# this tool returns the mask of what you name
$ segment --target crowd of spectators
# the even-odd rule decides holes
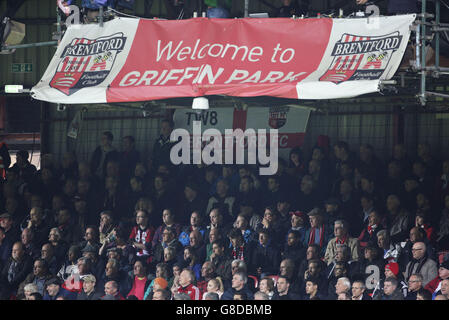
[[[0,182],[0,299],[81,299],[104,299],[184,299],[188,300],[317,299],[342,300],[445,299],[449,297],[449,259],[444,254],[449,248],[449,161],[435,158],[427,144],[419,144],[416,154],[408,156],[404,145],[396,145],[390,158],[384,163],[369,144],[362,144],[355,153],[343,140],[330,147],[324,139],[307,155],[298,147],[291,150],[288,162],[280,157],[277,174],[259,177],[257,165],[171,165],[170,151],[174,143],[168,140],[174,125],[169,119],[161,122],[161,134],[154,145],[151,157],[143,161],[132,136],[123,137],[120,143],[115,142],[112,133],[104,131],[99,145],[86,161],[77,160],[75,152],[66,152],[58,164],[52,154],[43,154],[39,171],[28,160],[28,151],[19,151],[12,167],[7,162],[5,178]]]

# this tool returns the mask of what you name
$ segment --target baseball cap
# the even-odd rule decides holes
[[[83,282],[96,282],[96,279],[94,275],[90,274],[87,275],[83,277]]]
[[[12,218],[12,215],[11,214],[6,212],[7,213],[4,213],[0,215],[0,219],[7,218]]]

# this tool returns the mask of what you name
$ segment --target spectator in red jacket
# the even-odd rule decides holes
[[[190,300],[200,300],[201,298],[200,289],[194,285],[193,284],[195,280],[194,272],[188,269],[183,269],[179,277],[179,285],[178,287],[174,287],[172,288],[172,292],[175,296],[176,293],[183,293],[187,294],[190,298]]]

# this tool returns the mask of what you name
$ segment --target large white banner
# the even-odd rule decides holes
[[[105,103],[142,101],[182,97],[195,97],[211,95],[222,95],[244,97],[267,96],[294,99],[327,99],[346,98],[379,91],[380,81],[391,79],[399,66],[407,45],[415,15],[345,19],[312,18],[308,19],[273,18],[261,19],[215,19],[199,18],[186,20],[170,21],[118,18],[105,23],[103,27],[96,25],[73,25],[68,28],[42,79],[31,91],[34,98],[55,103]]]

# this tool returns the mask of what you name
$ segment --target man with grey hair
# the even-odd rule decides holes
[[[242,272],[246,273],[247,269],[246,263],[242,260],[237,259],[233,259],[231,264],[232,274],[233,275],[238,272]]]
[[[334,261],[337,251],[337,245],[346,245],[350,250],[350,260],[358,261],[361,255],[360,252],[360,248],[358,239],[350,237],[348,233],[348,227],[347,222],[341,220],[337,220],[334,224],[334,238],[330,240],[327,246],[324,258],[324,261],[329,265]]]
[[[335,292],[337,296],[337,298],[340,294],[345,293],[349,293],[351,289],[351,283],[349,279],[350,278],[342,277],[338,279],[336,284],[335,287]]]
[[[130,282],[130,279],[124,270],[120,270],[118,259],[110,258],[106,264],[104,273],[98,282],[98,287],[102,287],[108,282],[114,280],[117,284],[120,292],[122,296],[126,296],[130,290],[132,286]]]
[[[370,296],[366,293],[366,286],[363,280],[357,280],[353,282],[352,287],[352,295],[351,300],[372,300]]]
[[[195,276],[192,270],[186,268],[185,267],[180,274],[179,279],[179,286],[172,289],[172,292],[174,296],[178,293],[183,293],[187,294],[190,298],[189,300],[200,300],[200,289],[193,284],[195,281]]]
[[[247,271],[247,266],[245,262],[245,261],[237,259],[231,261],[231,272],[232,276],[238,272],[240,272],[245,274],[249,273]],[[248,277],[247,280],[247,286],[250,288],[255,288],[255,282],[252,278]]]
[[[383,254],[383,258],[385,261],[392,262],[398,262],[398,258],[401,252],[401,248],[399,244],[394,245],[391,243],[390,236],[388,232],[388,230],[384,229],[380,230],[377,234],[377,243],[378,247],[382,250]]]
[[[236,272],[233,276],[232,280],[232,284],[231,288],[228,288],[223,294],[221,298],[221,300],[233,300],[235,294],[244,294],[247,298],[249,300],[253,300],[254,297],[252,291],[249,289],[247,284],[248,280],[246,273],[242,272]]]
[[[345,263],[347,267],[347,275],[352,278],[354,276],[359,272],[360,268],[360,262],[358,261],[351,260],[351,252],[349,247],[345,244],[337,244],[335,256],[332,262],[327,266],[326,273],[328,280],[332,278],[334,271],[338,263]]]
[[[407,295],[405,299],[406,300],[415,300],[417,299],[417,295],[420,290],[423,289],[423,278],[421,274],[417,273],[411,275],[408,281]]]
[[[174,296],[174,300],[191,300],[190,296],[188,295],[190,294],[184,293],[175,293]]]
[[[21,237],[21,241],[24,247],[25,254],[29,256],[34,260],[40,257],[41,253],[41,247],[37,246],[34,240],[34,234],[33,230],[29,228],[26,228],[22,230]]]
[[[254,295],[254,300],[270,300],[268,294],[261,292],[262,291],[257,291]]]
[[[13,246],[11,252],[11,256],[7,262],[4,266],[0,275],[0,299],[5,300],[10,298],[11,294],[15,294],[21,282],[24,281],[28,274],[33,268],[33,263],[31,258],[25,254],[24,245],[20,242],[16,242]]]
[[[206,292],[204,296],[203,300],[220,300],[219,295],[215,292]]]
[[[39,291],[37,285],[34,283],[29,283],[24,286],[24,300],[30,300],[29,298],[31,294],[35,293],[39,293]]]
[[[421,274],[423,278],[423,285],[424,287],[432,280],[438,275],[438,270],[437,263],[433,260],[428,257],[426,248],[426,244],[423,242],[416,242],[412,248],[412,253],[413,259],[407,264],[406,269],[404,273],[404,278],[407,282],[413,273],[417,273]]]

